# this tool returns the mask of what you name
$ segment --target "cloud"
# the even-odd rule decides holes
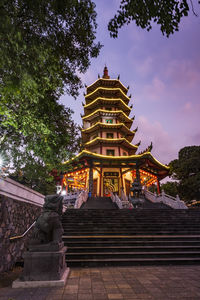
[[[140,140],[141,140],[141,145],[139,151],[146,149],[146,147],[150,145],[150,144],[152,140],[153,146],[152,154],[163,163],[169,163],[169,162],[177,157],[177,154],[180,148],[174,143],[172,138],[169,135],[163,128],[160,122],[157,121],[151,122],[144,116],[139,116],[138,121],[138,131],[136,135],[135,139]]]
[[[183,107],[182,110],[187,113],[191,111],[192,107],[192,103],[190,102],[186,102]]]
[[[146,76],[152,71],[153,62],[153,58],[152,57],[148,57],[143,61],[141,61],[137,62],[139,61],[136,62],[137,67],[137,71],[141,74],[139,75]]]
[[[191,146],[192,145],[200,145],[200,132],[197,132],[197,133],[191,136],[189,140]]]
[[[199,68],[200,62],[196,61],[188,60],[172,60],[168,65],[166,71],[166,76],[172,81],[174,86],[180,86],[184,87],[185,85],[191,87],[193,87],[200,84],[200,73]]]
[[[143,89],[143,93],[148,96],[148,99],[155,101],[160,100],[162,95],[164,94],[166,89],[165,86],[164,82],[160,79],[158,77],[154,77],[151,83],[152,84],[145,85]]]

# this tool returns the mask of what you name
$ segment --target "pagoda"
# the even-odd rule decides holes
[[[84,111],[82,118],[83,124],[82,133],[82,151],[70,161],[65,162],[66,170],[70,163],[73,171],[66,171],[62,177],[62,186],[68,190],[75,189],[86,189],[94,196],[110,196],[110,192],[114,192],[121,196],[122,191],[129,196],[131,184],[137,179],[142,185],[147,187],[157,182],[158,192],[160,194],[160,187],[159,182],[168,175],[169,167],[161,163],[151,154],[152,144],[148,147],[144,151],[137,153],[140,143],[134,144],[132,142],[137,131],[137,128],[131,129],[134,119],[130,117],[132,106],[129,106],[131,96],[127,96],[128,88],[123,85],[119,79],[110,79],[107,67],[104,67],[103,76],[98,78],[92,85],[86,86],[85,103],[83,103]]]

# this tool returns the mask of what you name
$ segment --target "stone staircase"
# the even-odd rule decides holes
[[[137,209],[133,210],[125,209],[120,210],[116,209],[68,209],[63,216],[63,225],[64,231],[63,240],[67,248],[66,259],[68,266],[101,266],[112,265],[121,266],[125,265],[158,264],[187,264],[200,263],[200,209],[180,210],[156,209]]]
[[[114,203],[112,201],[110,197],[90,197],[81,207],[81,209],[118,209],[117,205]]]

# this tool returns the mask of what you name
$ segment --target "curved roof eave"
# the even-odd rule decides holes
[[[169,171],[170,168],[168,166],[161,163],[149,152],[148,152],[141,154],[138,155],[136,154],[128,156],[110,156],[94,153],[87,150],[84,150],[70,160],[67,161],[62,164],[66,164],[71,163],[75,160],[78,159],[85,157],[83,156],[87,157],[106,160],[110,159],[114,161],[120,160],[129,161],[132,159],[138,160],[144,158],[148,158],[158,166],[166,170],[167,171]]]
[[[124,86],[120,80],[118,79],[107,79],[100,77],[102,78],[99,78],[93,83],[91,85],[87,86],[87,90],[90,89],[91,89],[93,88],[91,87],[96,85],[98,81],[112,82],[116,82],[120,84],[124,90],[125,91],[127,92],[128,90],[128,88]]]

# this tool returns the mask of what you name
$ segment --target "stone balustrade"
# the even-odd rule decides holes
[[[116,204],[120,210],[121,209],[123,208],[122,202],[118,195],[111,192],[111,198],[113,203],[117,203]]]
[[[145,190],[144,193],[146,198],[150,201],[154,203],[163,203],[174,209],[188,209],[188,208],[184,202],[185,201],[180,200],[179,196],[177,194],[176,198],[166,194],[165,193],[164,191],[159,195],[153,193],[149,191]]]
[[[82,204],[86,202],[88,198],[88,191],[82,191],[78,196],[75,202],[74,208],[77,209],[79,209],[82,205]]]

